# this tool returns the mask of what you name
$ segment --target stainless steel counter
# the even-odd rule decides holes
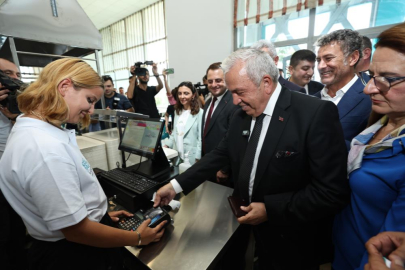
[[[232,194],[233,190],[229,188],[207,181],[188,195],[180,198],[181,206],[177,213],[172,215],[174,221],[173,225],[168,226],[165,233],[160,242],[151,244],[143,248],[137,256],[143,263],[153,270],[177,270],[186,269],[188,270],[207,269],[218,255],[239,225],[230,208],[227,197]],[[129,251],[135,254],[139,251],[132,247],[127,247]]]

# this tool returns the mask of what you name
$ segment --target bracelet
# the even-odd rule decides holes
[[[135,231],[138,235],[138,245],[136,246],[140,246],[141,244],[141,235],[136,229]]]

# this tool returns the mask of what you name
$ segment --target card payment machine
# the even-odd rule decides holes
[[[167,220],[166,226],[170,223],[171,219],[170,215],[168,214],[166,210],[160,207],[154,208],[153,207],[145,211],[141,209],[135,213],[133,217],[124,217],[120,219],[118,223],[118,227],[125,230],[134,231],[147,219],[151,219],[151,221],[149,225],[149,227],[153,228],[155,227],[162,222],[166,220]]]

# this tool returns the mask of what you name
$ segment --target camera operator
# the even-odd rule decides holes
[[[1,218],[0,227],[0,259],[5,269],[21,269],[25,267],[26,260],[24,248],[25,242],[25,232],[26,230],[22,220],[18,215],[11,207],[5,199],[3,194],[0,189],[0,214]],[[10,113],[8,109],[0,104],[0,159],[1,159],[12,125],[12,121],[19,115]],[[15,64],[5,59],[0,58],[0,69],[8,76],[15,79],[21,79],[21,75],[20,72]],[[4,89],[0,91],[0,101],[4,100],[8,97],[9,89]],[[3,87],[0,82],[0,89]]]
[[[7,108],[0,105],[0,160],[5,148],[5,147],[12,125],[11,120],[15,120],[18,114],[12,114]],[[0,69],[8,76],[15,79],[21,79],[21,76],[20,72],[15,64],[5,59],[0,58]],[[0,90],[0,102],[1,101],[7,98],[9,90],[8,89]],[[1,82],[0,84],[0,89],[2,88]]]
[[[160,118],[155,99],[155,95],[163,88],[163,84],[161,80],[157,71],[157,64],[153,63],[152,67],[152,71],[157,80],[158,84],[157,86],[148,86],[149,78],[149,71],[145,68],[137,68],[145,75],[141,75],[133,76],[130,80],[130,85],[128,88],[128,94],[127,92],[128,99],[132,100],[133,105],[136,113],[148,115],[152,118]],[[130,69],[131,74],[135,75],[135,66],[131,66]],[[138,78],[139,83],[135,82]]]

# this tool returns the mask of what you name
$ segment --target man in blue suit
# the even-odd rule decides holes
[[[362,131],[365,129],[371,110],[371,101],[369,97],[363,93],[364,86],[359,78],[355,75],[355,68],[362,55],[361,44],[362,46],[362,37],[355,31],[347,29],[338,30],[323,36],[317,40],[316,45],[320,47],[318,51],[317,60],[321,81],[325,86],[322,90],[314,95],[324,100],[330,100],[337,105],[340,120],[343,130],[347,148],[349,149],[351,140]]]

